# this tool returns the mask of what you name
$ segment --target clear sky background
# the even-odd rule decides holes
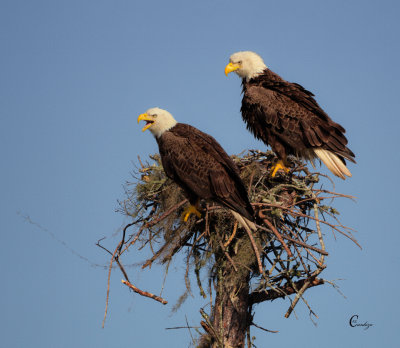
[[[191,325],[199,325],[201,300],[189,298],[177,313],[170,312],[183,290],[183,265],[177,261],[166,283],[163,295],[170,303],[166,306],[132,293],[120,283],[122,276],[117,270],[112,276],[109,312],[105,328],[101,328],[106,295],[107,271],[93,264],[106,265],[110,257],[94,245],[99,238],[107,237],[104,244],[112,248],[120,238],[119,227],[127,221],[116,212],[117,200],[124,197],[122,185],[130,176],[139,155],[143,158],[157,151],[156,143],[149,132],[142,133],[136,121],[138,115],[154,105],[167,109],[181,122],[189,123],[214,136],[231,155],[248,148],[266,148],[246,131],[240,115],[240,80],[233,74],[225,77],[224,68],[231,53],[241,50],[252,50],[259,53],[271,69],[290,81],[297,82],[315,93],[318,101],[331,117],[346,128],[350,147],[356,153],[357,165],[349,164],[354,177],[344,182],[335,178],[337,191],[357,197],[357,202],[342,200],[336,202],[343,223],[354,228],[363,251],[343,237],[328,237],[328,268],[322,275],[328,279],[336,279],[346,299],[330,286],[316,287],[305,294],[319,318],[315,328],[303,303],[289,320],[282,318],[290,303],[281,300],[256,306],[255,323],[280,333],[268,334],[253,327],[257,347],[359,347],[398,347],[399,300],[399,255],[398,196],[399,150],[400,6],[398,1],[297,1],[238,0],[188,1],[41,1],[1,0],[0,5],[0,177],[0,255],[1,275],[0,298],[0,347],[187,347],[191,343],[188,330],[164,330],[168,327],[185,325],[185,315]],[[129,268],[130,274],[138,287],[158,293],[162,283],[162,269],[155,267],[142,273],[139,268]],[[348,321],[353,314],[374,325],[367,330],[350,327]],[[124,258],[127,264],[144,260],[131,253]],[[39,225],[26,222],[26,215]]]

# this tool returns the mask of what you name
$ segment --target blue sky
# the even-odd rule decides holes
[[[253,328],[257,346],[287,347],[296,343],[301,346],[318,347],[323,343],[326,347],[350,346],[377,347],[385,339],[387,347],[395,347],[399,307],[397,299],[400,239],[396,222],[399,166],[398,112],[400,105],[398,83],[400,79],[399,4],[394,1],[251,1],[221,0],[194,2],[183,1],[39,1],[1,0],[0,5],[0,113],[1,196],[0,201],[0,259],[2,274],[0,293],[2,347],[123,347],[134,346],[157,347],[187,347],[191,337],[186,330],[170,331],[164,328],[184,325],[186,315],[190,324],[198,325],[201,300],[189,298],[176,314],[170,310],[183,290],[183,265],[176,261],[163,293],[170,303],[165,306],[130,293],[120,282],[121,276],[117,271],[112,274],[110,307],[106,327],[101,328],[105,300],[107,271],[92,264],[106,264],[109,256],[95,246],[97,239],[107,236],[106,245],[114,246],[120,238],[119,228],[126,220],[115,211],[117,200],[123,197],[122,183],[129,179],[139,154],[142,158],[158,150],[149,132],[142,133],[136,122],[138,115],[154,105],[167,109],[180,121],[191,124],[214,136],[231,155],[248,148],[266,148],[246,131],[240,116],[240,80],[233,74],[226,78],[223,71],[231,53],[241,50],[254,50],[262,56],[269,67],[287,80],[299,83],[316,94],[318,101],[333,119],[346,127],[350,148],[356,153],[357,165],[349,165],[354,177],[344,182],[337,180],[336,191],[357,196],[357,202],[337,201],[343,223],[356,229],[356,236],[364,248],[362,252],[346,239],[328,237],[328,268],[323,274],[326,279],[337,279],[345,298],[328,286],[311,289],[306,296],[319,317],[315,328],[303,305],[298,305],[297,318],[283,319],[288,303],[281,301],[257,306],[255,322],[280,334],[268,334]],[[129,269],[136,285],[156,293],[160,290],[163,275],[161,269],[153,267],[151,272]],[[349,327],[348,320],[354,314],[375,325],[366,331]],[[76,256],[59,241],[63,242],[90,262]],[[129,263],[142,261],[131,252]],[[26,215],[41,226],[26,222]]]

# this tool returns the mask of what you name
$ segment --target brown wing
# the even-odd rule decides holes
[[[267,69],[264,74],[244,84],[244,96],[242,106],[242,116],[251,122],[252,127],[258,127],[256,136],[273,146],[274,142],[280,142],[287,152],[294,154],[316,146],[333,152],[354,162],[354,155],[351,150],[346,147],[347,141],[344,128],[330,119],[313,98],[313,94],[305,89],[299,84],[287,82],[271,71]],[[277,149],[273,149],[279,154],[279,145]],[[264,135],[263,128],[267,129]]]
[[[250,220],[253,220],[253,210],[248,199],[247,193],[238,171],[237,167],[223,149],[214,138],[189,125],[179,123],[169,131],[165,132],[158,140],[162,161],[166,174],[183,188],[192,202],[198,197],[213,200],[241,214]]]

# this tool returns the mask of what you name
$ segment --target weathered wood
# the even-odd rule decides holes
[[[232,263],[228,262],[221,256],[219,263],[219,268],[217,272],[216,295],[212,316],[212,322],[214,330],[218,334],[219,340],[215,340],[211,348],[240,348],[245,347],[246,332],[251,322],[248,311],[249,305],[249,292],[250,270],[242,267],[237,270],[234,269]],[[233,263],[239,256],[230,252]],[[255,257],[253,262],[256,263]]]

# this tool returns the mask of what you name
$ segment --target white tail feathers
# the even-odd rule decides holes
[[[240,224],[245,228],[248,233],[251,233],[252,229],[253,231],[257,230],[257,228],[255,224],[251,221],[244,217],[238,213],[232,210],[230,210],[233,215]]]
[[[313,149],[315,153],[327,167],[333,174],[343,179],[345,179],[345,175],[349,177],[353,176],[346,166],[339,158],[337,155],[327,150],[325,150],[321,148],[316,148],[314,149]]]

